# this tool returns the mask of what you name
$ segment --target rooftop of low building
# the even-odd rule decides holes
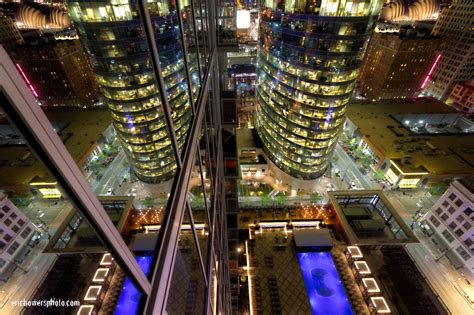
[[[347,107],[347,115],[350,121],[357,126],[358,130],[367,142],[374,146],[387,158],[391,160],[403,160],[406,167],[418,168],[422,167],[432,174],[441,175],[468,175],[474,173],[474,123],[458,113],[450,107],[432,98],[417,98],[402,100],[383,100],[375,102],[361,101],[354,101]]]

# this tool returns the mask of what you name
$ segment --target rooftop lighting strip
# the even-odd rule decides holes
[[[144,227],[146,231],[156,231],[161,229],[161,225],[148,225]],[[198,230],[203,230],[203,232],[205,228],[205,224],[195,224],[195,229]],[[181,227],[182,230],[191,230],[191,226],[188,224],[183,224]]]
[[[107,277],[107,276],[109,272],[109,268],[98,268],[93,278],[93,282],[104,282]],[[106,272],[105,273],[104,275],[99,274],[102,272]]]
[[[249,295],[249,301],[250,315],[254,315],[253,308],[252,287],[252,285],[250,273],[250,266],[249,261],[250,261],[249,257],[248,246],[248,241],[245,241],[246,254],[247,272],[248,281]]]
[[[442,55],[441,53],[437,55],[436,59],[431,68],[428,74],[425,78],[422,84],[421,89],[424,89],[432,73],[436,67]]]
[[[371,300],[373,304],[376,308],[377,309],[377,313],[391,313],[391,311],[389,307],[386,302],[385,298],[381,297],[372,297]],[[382,307],[384,308],[378,309],[376,300],[377,301],[379,301],[383,304]]]
[[[259,224],[261,228],[281,227],[285,227],[287,224],[287,222],[260,222],[260,224]]]
[[[375,279],[376,278],[363,278],[362,281],[363,282],[365,287],[368,291],[369,292],[373,293],[376,292],[380,292],[380,289]],[[369,289],[369,282],[372,282],[374,284],[375,288],[371,289]]]
[[[100,285],[90,285],[88,289],[84,298],[84,301],[95,301],[100,294],[102,290],[102,286]],[[97,292],[94,292],[94,290],[97,290]],[[90,296],[93,294],[95,296]]]
[[[110,253],[105,253],[102,258],[100,264],[101,265],[111,265],[112,263],[112,259],[114,258],[112,258]],[[110,257],[110,261],[106,261],[109,260],[106,258]]]
[[[395,168],[402,174],[405,175],[426,175],[430,174],[426,172],[413,172],[409,173],[411,172],[406,173],[402,171],[400,167],[393,161],[391,161],[392,165],[396,167]]]
[[[87,304],[90,301],[95,301],[100,294],[102,290],[102,285],[93,284],[95,283],[93,282],[104,282],[107,277],[108,276],[110,271],[109,267],[101,267],[97,268],[92,280],[93,283],[89,286],[89,287],[83,299]],[[111,261],[110,263],[106,261],[108,257],[112,258],[110,253],[105,253],[102,257],[101,261],[99,265],[111,265]],[[90,297],[90,294],[93,289],[98,289],[97,294],[95,297]],[[98,278],[99,271],[105,271],[105,274],[102,279]],[[89,310],[90,310],[91,313],[94,307],[94,306],[93,304]],[[86,305],[88,304],[80,306],[88,307],[90,305]]]
[[[94,305],[81,305],[77,313],[78,314],[92,314],[93,308],[94,310]],[[85,313],[86,312],[88,313]]]
[[[292,222],[292,225],[295,227],[301,227],[314,226],[318,226],[320,224],[319,221],[303,221],[301,222]]]
[[[35,89],[30,82],[20,65],[17,63],[16,62],[16,67],[17,67],[20,73],[26,82],[28,86],[36,98],[37,97],[39,96]]]
[[[357,261],[354,263],[359,274],[363,275],[365,274],[369,274],[371,273],[370,269],[365,261]],[[363,270],[360,268],[364,268]]]
[[[216,315],[217,315],[217,285],[218,287],[217,280],[217,275],[219,271],[218,269],[219,267],[218,261],[216,261],[216,266],[215,275],[213,276],[213,280],[214,288],[213,293],[214,297],[213,298],[214,303],[213,314]]]
[[[361,252],[359,247],[357,246],[350,246],[349,245],[348,250],[352,258],[363,258],[363,256]],[[354,250],[358,253],[356,254],[352,254],[352,250]]]

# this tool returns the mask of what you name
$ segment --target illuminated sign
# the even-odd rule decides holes
[[[250,26],[250,11],[248,10],[238,10],[236,20],[238,29],[248,29]]]
[[[399,184],[399,187],[404,188],[415,188],[420,180],[420,178],[416,178],[406,179],[405,178],[401,180]]]
[[[38,94],[35,89],[30,82],[20,65],[17,62],[16,66],[20,72],[20,73],[26,82],[28,86],[36,98],[37,96],[38,98]]]
[[[438,54],[435,60],[435,61],[430,69],[429,73],[427,75],[424,80],[422,84],[421,89],[424,89],[432,73],[436,67],[441,57],[441,54]]]
[[[395,174],[392,169],[388,169],[384,176],[390,184],[392,184],[396,183],[398,179],[398,175]]]
[[[40,188],[39,190],[43,197],[43,198],[48,199],[56,199],[61,197],[61,195],[60,191],[56,188]]]

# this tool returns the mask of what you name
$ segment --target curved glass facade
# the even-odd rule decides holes
[[[113,118],[115,129],[135,173],[140,180],[149,183],[156,183],[169,179],[173,175],[176,165],[155,76],[153,72],[150,55],[136,1],[111,0],[102,2],[92,1],[70,1],[68,5],[70,15],[78,27],[81,39],[93,60],[95,74]],[[196,99],[200,84],[199,68],[195,48],[196,47],[190,2],[185,0],[180,2],[184,30],[180,30],[175,1],[171,0],[154,0],[147,3],[154,29],[163,77],[166,87],[168,101],[170,105],[178,144],[181,148],[185,140],[192,116],[189,87],[186,78],[190,76],[194,98]],[[186,70],[183,49],[181,42],[181,33],[185,34],[185,44],[187,48],[187,68]]]
[[[293,176],[304,179],[315,179],[322,175],[326,170],[344,120],[345,106],[349,101],[360,67],[360,51],[371,31],[382,4],[380,0],[265,0],[260,19],[256,128],[263,142],[265,151],[272,161],[285,172]]]

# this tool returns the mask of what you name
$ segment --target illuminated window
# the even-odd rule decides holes
[[[400,181],[399,185],[400,187],[404,187],[408,188],[412,187],[416,187],[416,186],[420,180],[420,178],[416,178],[408,179],[404,178]]]
[[[238,10],[236,20],[238,30],[239,29],[246,29],[250,27],[250,11],[248,10]]]
[[[47,199],[56,198],[60,198],[61,196],[61,195],[60,191],[56,188],[40,188],[39,190],[44,198]]]

